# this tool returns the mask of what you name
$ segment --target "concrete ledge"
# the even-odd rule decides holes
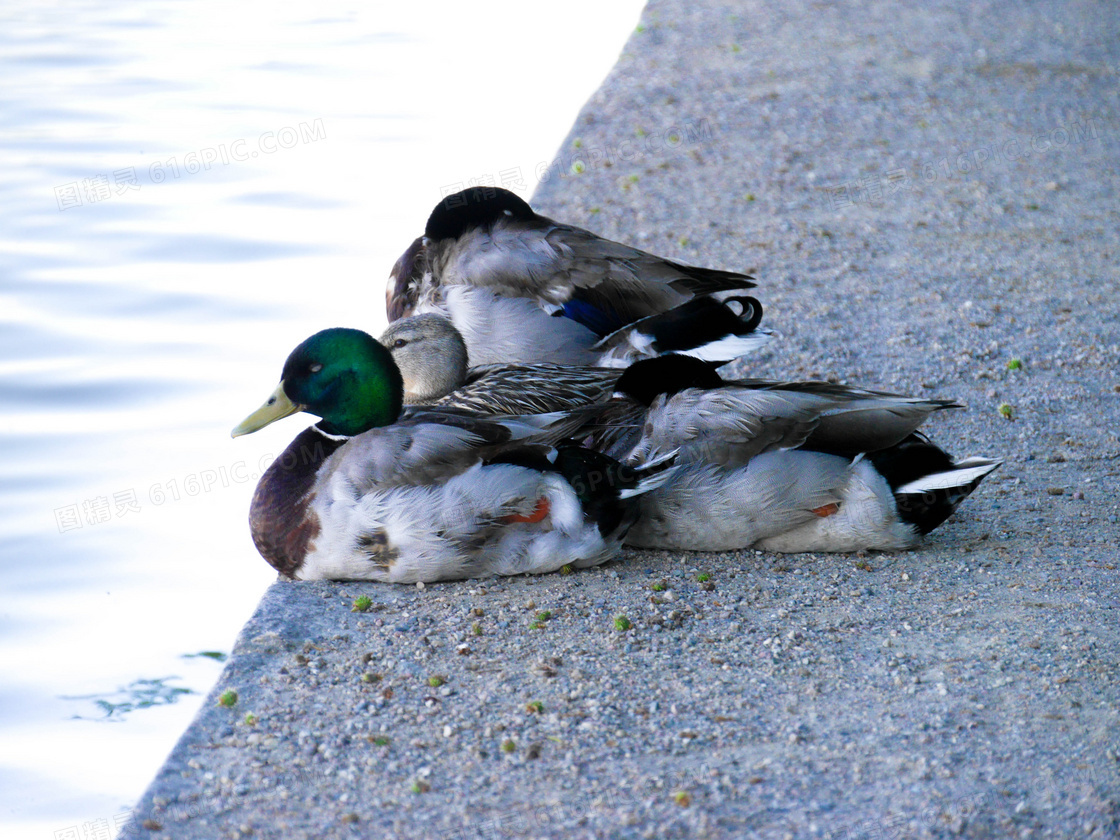
[[[274,584],[241,635],[217,687],[144,796],[126,836],[183,838],[284,837],[1113,837],[1120,833],[1120,648],[1116,459],[1120,456],[1117,173],[1120,36],[1113,6],[1102,3],[761,4],[655,0],[608,80],[579,117],[535,203],[544,212],[683,261],[757,272],[768,321],[782,339],[745,367],[759,376],[822,377],[961,400],[971,408],[929,424],[932,436],[956,454],[1002,456],[1008,461],[920,551],[856,556],[631,552],[623,563],[586,573],[405,588],[354,584]],[[369,612],[350,612],[358,594],[373,599]],[[225,690],[239,693],[232,710],[216,704]]]

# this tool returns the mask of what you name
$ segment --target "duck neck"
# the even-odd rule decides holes
[[[413,404],[421,404],[434,402],[456,390],[466,381],[468,372],[467,352],[461,336],[456,332],[453,340],[447,342],[441,356],[423,360],[419,369],[413,373],[408,384],[409,388],[405,395],[406,402]]]
[[[250,508],[250,522],[252,538],[259,552],[282,576],[295,577],[312,541],[319,534],[319,522],[309,509],[314,497],[314,485],[319,469],[327,458],[346,442],[347,438],[326,434],[316,426],[311,426],[299,434],[279,457],[274,460],[259,481]]]

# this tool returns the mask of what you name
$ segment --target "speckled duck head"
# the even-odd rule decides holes
[[[403,377],[406,403],[420,404],[433,402],[451,392],[463,383],[468,374],[468,353],[461,335],[449,319],[434,313],[426,313],[399,320],[391,324],[379,340],[390,352]]]

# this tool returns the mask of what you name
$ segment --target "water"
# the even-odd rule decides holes
[[[273,575],[249,542],[245,516],[255,477],[302,425],[294,419],[233,442],[228,430],[272,391],[286,353],[307,334],[329,325],[384,328],[384,278],[444,191],[475,179],[507,185],[527,197],[582,104],[610,67],[638,18],[640,2],[619,3],[318,4],[317,10],[210,2],[7,4],[0,28],[0,488],[0,604],[0,828],[5,838],[86,838],[112,834],[194,713],[222,664],[204,652],[225,652]]]

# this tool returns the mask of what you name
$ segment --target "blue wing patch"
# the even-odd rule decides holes
[[[628,322],[614,312],[605,312],[589,302],[573,299],[563,305],[561,311],[564,316],[586,327],[601,338],[626,325]]]

